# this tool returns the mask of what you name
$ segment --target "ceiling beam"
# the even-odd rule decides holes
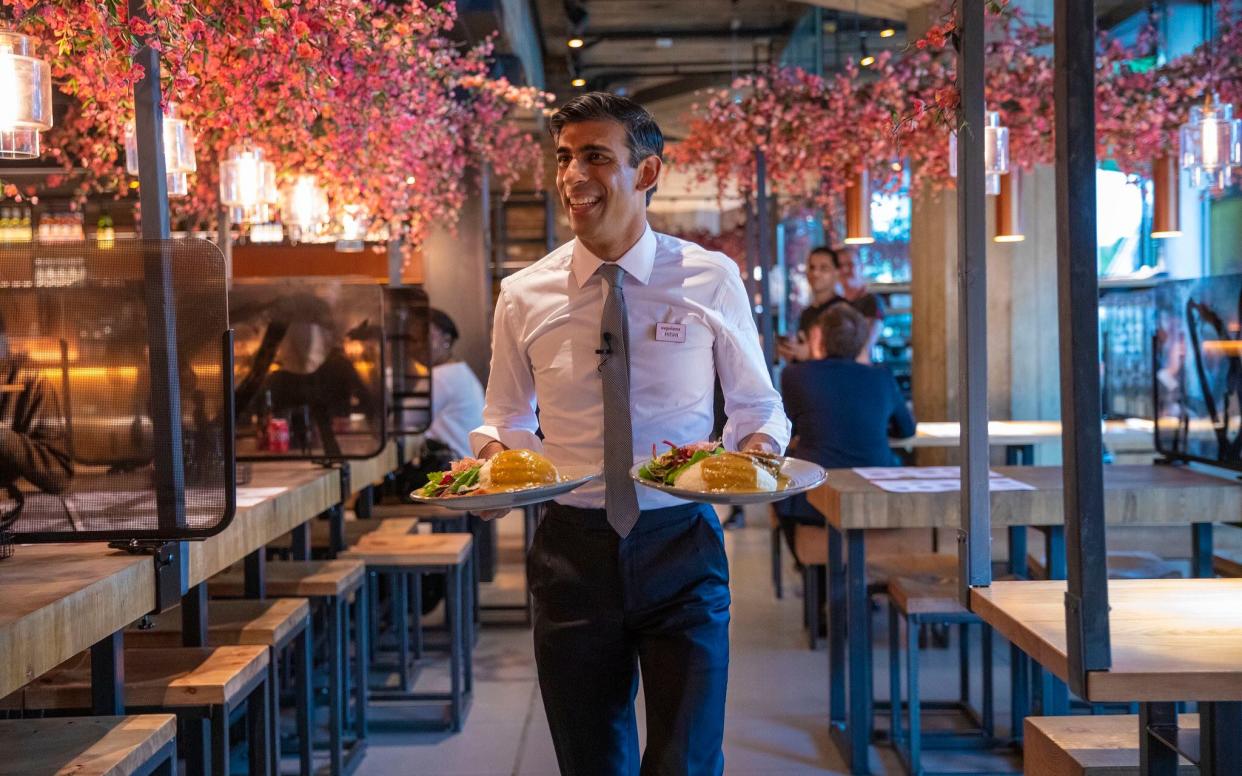
[[[589,44],[604,41],[653,40],[663,38],[675,40],[682,39],[729,39],[735,37],[741,40],[746,39],[779,37],[789,34],[788,27],[760,27],[756,28],[742,27],[735,30],[725,27],[712,29],[692,28],[671,30],[666,28],[652,29],[648,28],[628,29],[593,29],[584,35]]]
[[[637,102],[644,105],[659,102],[677,97],[703,89],[718,87],[722,82],[721,74],[716,73],[701,73],[688,75],[668,83],[662,84],[633,92],[630,97]]]
[[[828,9],[853,13],[857,11],[860,15],[901,21],[905,20],[908,11],[929,4],[927,0],[798,0],[804,4]]]

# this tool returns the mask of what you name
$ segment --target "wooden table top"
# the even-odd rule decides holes
[[[109,550],[102,544],[56,544],[52,545],[19,545],[12,557],[0,563],[0,586],[5,602],[0,611],[0,695],[4,697],[153,609],[155,600],[153,564],[151,558]]]
[[[350,473],[350,487],[351,495],[356,494],[366,487],[382,481],[387,475],[398,467],[397,450],[394,442],[389,441],[378,455],[368,459],[347,461],[347,465]]]
[[[990,421],[988,425],[989,445],[994,446],[1016,446],[1058,442],[1063,434],[1060,420],[1030,420],[1026,421]],[[960,422],[919,422],[916,427],[916,436],[902,439],[890,439],[890,446],[897,448],[923,448],[956,447],[960,446]],[[1139,419],[1111,420],[1103,422],[1103,433],[1106,443],[1131,442],[1137,441],[1151,447],[1154,428],[1152,421]]]
[[[189,585],[196,585],[340,502],[340,475],[335,469],[299,462],[263,462],[253,464],[251,481],[246,485],[238,487],[236,517],[223,532],[203,541],[189,543]]]
[[[1105,519],[1112,525],[1185,525],[1195,522],[1236,520],[1242,513],[1242,485],[1235,480],[1209,475],[1182,467],[1146,465],[1105,465]],[[893,493],[884,490],[851,469],[829,469],[825,483],[807,494],[810,502],[837,529],[959,527],[960,492],[954,491],[935,493]],[[1063,523],[1063,470],[1058,467],[996,467],[992,470],[1035,487],[1034,491],[994,491],[991,495],[992,525],[1054,525]]]
[[[1114,580],[1109,582],[1112,666],[1109,672],[1092,672],[1087,680],[1090,701],[1242,701],[1242,606],[1242,579],[1176,579],[1172,580]],[[971,608],[1006,638],[1064,681],[1068,679],[1064,599],[1065,581],[996,582],[990,587],[971,590]]]

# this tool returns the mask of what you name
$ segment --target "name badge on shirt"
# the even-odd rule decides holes
[[[655,340],[661,342],[685,343],[686,339],[687,328],[685,324],[679,323],[657,323],[655,330]]]

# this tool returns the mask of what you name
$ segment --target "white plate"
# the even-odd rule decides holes
[[[639,472],[646,462],[634,466],[631,470],[631,479],[642,485],[687,500],[705,503],[728,505],[743,505],[775,502],[817,487],[825,480],[826,472],[822,467],[811,462],[795,458],[784,457],[781,472],[790,479],[788,487],[775,491],[745,492],[707,492],[680,488],[666,485],[641,478]]]
[[[499,509],[511,509],[544,502],[575,489],[599,477],[601,473],[599,469],[588,466],[562,466],[557,468],[563,480],[557,483],[514,491],[477,495],[437,497],[422,497],[415,491],[409,495],[416,502],[434,505],[458,511],[477,512]]]

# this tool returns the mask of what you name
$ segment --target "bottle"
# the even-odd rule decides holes
[[[31,242],[33,238],[30,208],[23,208],[20,226],[19,240],[22,242]]]
[[[110,215],[106,212],[101,214],[98,220],[96,233],[97,245],[98,249],[112,249],[115,245],[115,232],[113,222]]]

